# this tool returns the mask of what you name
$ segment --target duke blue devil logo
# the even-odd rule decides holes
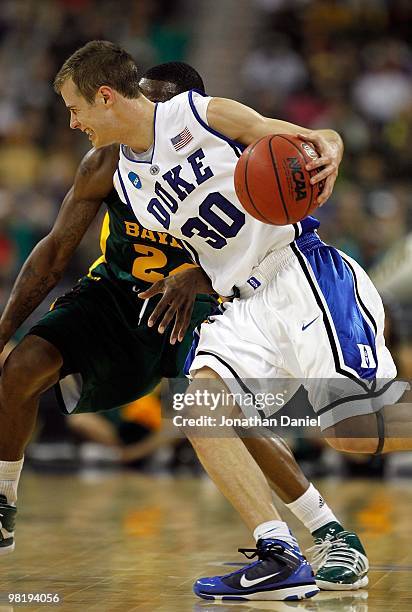
[[[372,348],[368,345],[361,344],[357,344],[360,352],[361,358],[361,368],[376,368],[377,366],[372,350]]]
[[[128,177],[131,182],[136,189],[141,189],[142,185],[141,181],[139,177],[136,173],[132,172],[129,172]]]

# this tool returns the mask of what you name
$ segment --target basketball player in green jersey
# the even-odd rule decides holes
[[[73,186],[66,197],[52,231],[37,246],[22,269],[0,322],[0,349],[59,280],[70,258],[103,202],[108,206],[101,233],[102,255],[73,289],[55,302],[50,310],[30,331],[8,358],[0,386],[0,508],[3,514],[3,530],[0,524],[0,552],[10,552],[14,547],[13,531],[18,479],[22,465],[22,456],[35,424],[39,394],[57,383],[63,410],[70,412],[99,411],[116,407],[147,394],[164,377],[174,377],[180,373],[191,342],[191,329],[210,314],[215,299],[200,293],[212,291],[208,279],[190,262],[181,245],[170,235],[147,230],[140,225],[131,210],[121,202],[113,189],[112,178],[117,166],[118,146],[89,151],[80,165]],[[286,444],[280,439],[246,437],[244,442],[282,500],[313,534],[318,565],[317,580],[321,587],[331,589],[355,589],[367,585],[367,558],[356,534],[346,532],[313,485],[307,481]],[[140,81],[141,90],[149,99],[162,101],[191,88],[203,90],[202,78],[190,66],[180,63],[170,63],[150,69]],[[157,282],[156,290],[165,291],[162,298],[152,297],[147,303],[136,296]],[[72,379],[75,374],[78,385],[67,387],[65,381]],[[161,335],[153,325],[163,316],[160,326]]]

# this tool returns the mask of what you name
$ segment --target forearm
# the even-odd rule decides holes
[[[308,135],[314,133],[322,134],[328,141],[332,142],[343,152],[343,145],[340,136],[333,130],[318,130],[313,132],[307,128],[293,124],[283,120],[270,118],[263,116],[252,109],[232,100],[228,100],[219,98],[212,98],[208,106],[207,113],[207,119],[210,126],[225,135],[246,145],[248,145],[263,137],[274,134]]]
[[[250,136],[252,142],[257,139],[272,134],[276,134],[307,135],[312,131],[306,128],[292,124],[288,122],[276,119],[264,118],[264,122],[258,122],[255,128],[256,132]],[[332,129],[320,129],[314,131],[324,137],[340,154],[340,159],[342,159],[344,146],[342,139],[336,131]]]
[[[196,283],[197,294],[214,294],[216,293],[213,288],[211,282],[209,278],[202,268],[198,267],[193,269],[194,282]]]
[[[11,294],[0,321],[0,346],[5,343],[58,283],[69,261],[97,213],[103,201],[113,188],[112,179],[118,156],[118,145],[90,151],[81,162],[73,185],[66,194],[53,227],[49,234],[38,243],[25,263],[15,283]]]
[[[14,285],[9,299],[0,320],[0,339],[7,342],[15,332],[26,319],[44,299],[61,278],[65,267],[62,261],[57,259],[54,251],[50,246],[50,242],[44,239],[34,249],[22,268]]]

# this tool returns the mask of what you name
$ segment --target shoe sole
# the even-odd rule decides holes
[[[291,601],[304,599],[312,597],[319,593],[319,588],[314,584],[310,584],[310,585],[291,587],[269,591],[260,591],[253,593],[247,593],[240,595],[231,594],[221,595],[210,594],[208,593],[195,592],[196,595],[204,599],[211,600],[219,600],[223,601],[238,600],[259,600],[263,601],[267,600],[272,601]]]
[[[0,545],[0,556],[9,554],[15,551],[15,543],[13,542],[14,543],[8,546],[5,546],[1,547]]]
[[[323,590],[336,591],[345,591],[356,590],[367,587],[369,580],[367,576],[365,576],[360,579],[354,583],[349,584],[345,584],[329,582],[321,580],[316,580],[316,583],[319,588]]]

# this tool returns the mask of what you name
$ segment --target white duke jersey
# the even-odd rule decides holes
[[[149,158],[137,155],[123,144],[120,148],[119,166],[114,176],[114,184],[122,201],[131,207],[138,221],[148,230],[168,232],[181,241],[192,257],[204,270],[211,280],[213,287],[218,294],[227,296],[233,293],[234,287],[244,285],[251,275],[252,269],[262,261],[268,252],[284,247],[289,244],[303,233],[317,228],[319,224],[317,220],[310,217],[298,224],[281,226],[272,226],[257,221],[243,209],[235,193],[233,176],[236,164],[244,146],[209,128],[206,113],[210,97],[192,91],[181,94],[164,103],[156,104],[154,120],[154,142]]]

